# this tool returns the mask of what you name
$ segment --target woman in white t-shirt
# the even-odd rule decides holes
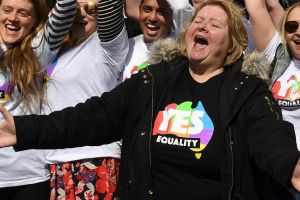
[[[51,63],[57,54],[64,38],[72,24],[75,14],[76,0],[58,0],[51,14],[49,16],[45,0],[0,0],[0,42],[1,46],[0,51],[0,103],[14,115],[40,114],[40,102],[43,98],[43,89],[42,84],[44,68]],[[50,194],[49,185],[49,172],[47,164],[45,160],[45,151],[37,150],[32,150],[21,152],[17,152],[11,147],[0,149],[0,198],[18,200],[48,199]],[[0,121],[4,120],[1,114]]]
[[[256,47],[258,51],[263,51],[272,64],[271,72],[270,72],[272,81],[271,83],[271,87],[273,94],[282,110],[283,118],[289,122],[293,123],[295,130],[298,148],[300,150],[300,26],[300,2],[293,5],[285,12],[284,12],[279,3],[272,0],[265,1],[267,4],[260,0],[247,0],[246,3],[248,11],[250,15],[250,19],[253,25],[253,34]],[[272,5],[274,11],[279,10],[279,14],[277,13],[277,17],[283,15],[281,23],[277,26],[273,19],[272,13],[269,13],[267,9],[271,3],[276,3]]]
[[[110,0],[101,0],[98,5],[98,0],[77,0],[77,13],[68,38],[66,38],[58,57],[47,70],[46,81],[46,103],[43,107],[45,114],[78,104],[85,101],[92,96],[101,96],[103,92],[111,91],[120,81],[120,77],[125,65],[125,60],[128,50],[128,42],[127,33],[124,24],[123,10],[122,0],[108,1]],[[108,200],[112,198],[118,178],[120,151],[120,145],[119,142],[100,146],[87,146],[78,148],[58,149],[52,151],[47,154],[47,160],[50,164],[51,172],[51,199],[104,199]]]

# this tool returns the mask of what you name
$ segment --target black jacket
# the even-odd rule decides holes
[[[73,147],[87,145],[99,145],[123,139],[120,178],[117,195],[120,199],[135,200],[155,199],[155,192],[152,188],[151,167],[151,135],[153,124],[153,120],[165,95],[172,86],[183,69],[188,66],[188,61],[185,57],[179,56],[169,62],[162,62],[148,67],[124,82],[108,93],[104,93],[101,97],[94,97],[73,108],[67,108],[62,111],[53,113],[48,116],[41,116],[35,115],[18,117],[14,117],[17,134],[17,149],[40,148],[50,148]],[[225,68],[226,76],[220,96],[220,113],[225,143],[222,171],[222,199],[247,199],[251,200],[262,199],[270,199],[271,183],[275,181],[286,187],[290,187],[290,181],[293,169],[299,157],[297,149],[292,124],[282,121],[280,110],[268,89],[267,84],[255,76],[241,72],[241,59],[233,66]]]

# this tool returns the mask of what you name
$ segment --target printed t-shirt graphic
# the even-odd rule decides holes
[[[190,149],[191,153],[195,153],[195,157],[200,160],[201,156],[201,152],[207,145],[210,141],[212,137],[214,130],[214,126],[211,119],[206,112],[200,100],[196,108],[192,108],[192,102],[188,101],[182,103],[178,105],[174,103],[170,104],[166,107],[164,111],[160,111],[157,116],[154,124],[153,135],[157,135],[156,142],[161,143],[168,145],[172,145],[183,146]]]
[[[300,107],[300,73],[299,75],[300,70],[296,68],[295,67],[293,63],[291,65],[284,73],[274,84],[272,88],[272,92],[280,107],[285,110],[290,110],[290,111],[299,109]]]
[[[219,111],[220,111],[220,93],[225,74],[222,73],[209,79],[203,83],[199,83],[192,78],[188,66],[180,72],[176,78],[169,81],[170,87],[166,84],[164,91],[164,95],[157,99],[159,110],[154,116],[153,129],[151,132],[151,147],[150,145],[153,182],[154,194],[157,199],[202,199],[219,200],[221,191],[221,172],[222,160],[224,157],[224,135],[221,127]]]
[[[51,76],[54,70],[56,65],[57,65],[58,59],[56,58],[49,67],[46,68],[43,80],[44,84],[44,88],[47,90],[49,82],[51,78]]]
[[[46,70],[44,77],[44,82],[47,84],[49,81],[51,77],[52,72],[53,72],[56,65],[58,61],[57,57],[52,63]]]
[[[5,106],[7,101],[9,101],[11,97],[12,93],[12,86],[9,80],[11,80],[11,75],[9,73],[1,72],[0,75],[0,102],[2,106]],[[1,56],[6,49],[7,49],[5,45],[1,45],[0,52]]]
[[[136,65],[131,69],[130,74],[125,78],[130,78],[131,76],[132,75],[138,73],[139,69],[140,70],[145,68],[150,64],[146,61],[140,65]]]
[[[272,92],[280,108],[281,106],[283,119],[290,122],[294,125],[295,134],[297,142],[297,146],[300,151],[300,122],[299,124],[300,116],[300,60],[293,59],[293,60],[288,67],[280,77],[274,84],[272,88]]]
[[[125,64],[125,68],[123,72],[123,80],[125,80],[129,78],[140,70],[148,66],[149,65],[147,61],[149,57],[148,52],[149,54],[149,48],[150,48],[152,44],[150,43],[145,43],[143,38],[143,34],[142,34],[130,39],[129,40],[129,51],[126,58]]]
[[[6,103],[10,98],[12,94],[12,87],[9,81],[3,78],[4,79],[0,79],[4,81],[1,83],[0,84],[0,99],[1,105],[5,106]]]

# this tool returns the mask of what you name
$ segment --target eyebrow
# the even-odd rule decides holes
[[[209,21],[216,21],[222,23],[220,24],[224,24],[224,22],[217,18],[212,17],[212,18],[209,19]],[[199,19],[202,20],[207,19],[201,16],[197,16],[196,18],[195,16],[195,19]]]
[[[30,12],[33,10],[22,8],[15,8],[12,6],[8,5],[4,5],[1,7],[5,8],[14,9],[12,10],[23,11]]]

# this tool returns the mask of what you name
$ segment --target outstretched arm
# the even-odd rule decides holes
[[[84,103],[77,104],[75,107],[69,107],[59,111],[53,112],[48,115],[32,115],[12,116],[1,106],[0,111],[3,115],[4,121],[0,122],[0,147],[10,146],[15,145],[16,150],[35,149],[44,149],[67,148],[85,146],[98,146],[104,144],[108,144],[123,138],[124,131],[124,127],[128,110],[128,105],[132,102],[132,98],[137,98],[135,95],[140,81],[139,76],[126,81],[119,85],[110,92],[103,93],[101,97],[92,97]]]
[[[276,30],[276,28],[273,22],[269,12],[268,13],[267,6],[265,0],[245,0],[246,7],[249,14],[250,20],[252,25],[253,33],[253,37],[256,49],[259,51],[264,51],[267,46],[273,37]]]
[[[12,146],[16,144],[16,133],[14,121],[12,116],[1,104],[0,107],[0,112],[2,113],[4,121],[0,123],[0,147],[3,147]]]

